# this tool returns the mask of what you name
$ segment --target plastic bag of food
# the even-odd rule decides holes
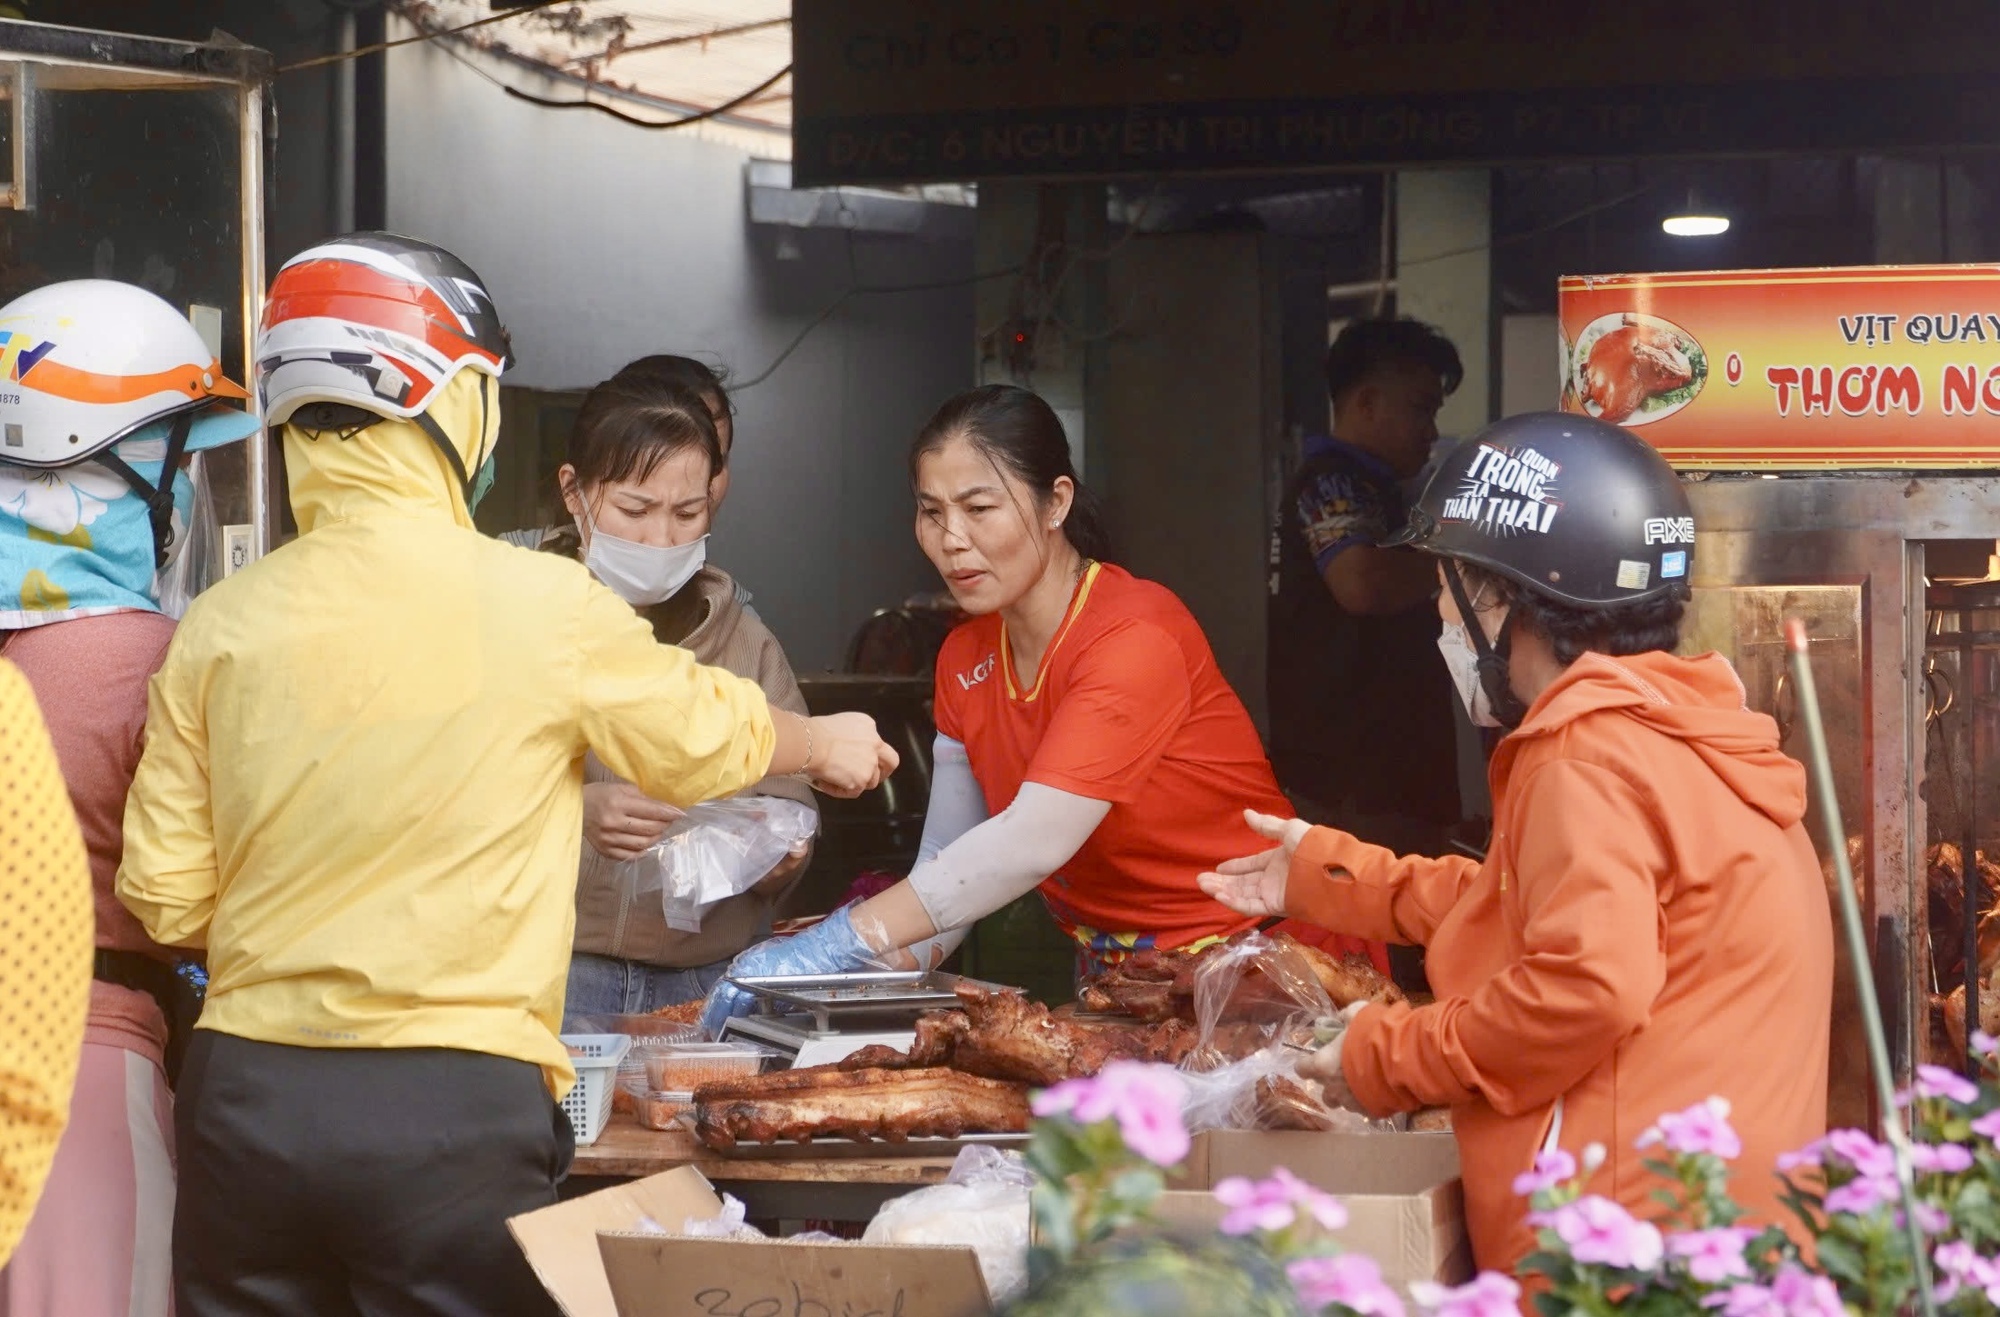
[[[1265,1042],[1273,1041],[1286,1030],[1310,1029],[1317,1023],[1337,1018],[1336,1008],[1298,945],[1251,932],[1206,955],[1194,969],[1193,1002],[1199,1034],[1192,1069],[1210,1069],[1219,1056],[1242,1054],[1241,1046],[1217,1047],[1219,1028],[1261,1028]]]
[[[763,1240],[769,1238],[763,1232],[747,1223],[747,1210],[744,1203],[732,1195],[725,1193],[722,1197],[722,1210],[712,1218],[690,1217],[686,1219],[680,1233],[687,1237],[753,1240]]]
[[[1322,1132],[1390,1131],[1400,1127],[1396,1120],[1377,1121],[1328,1101],[1319,1083],[1301,1074],[1299,1065],[1312,1053],[1333,1040],[1345,1026],[1344,1016],[1322,1017],[1309,1026],[1297,1022],[1271,1027],[1274,1037],[1267,1046],[1240,1059],[1205,1069],[1183,1070],[1187,1093],[1183,1113],[1190,1132],[1209,1130],[1302,1130]]]
[[[586,880],[601,877],[639,899],[658,895],[669,926],[684,931],[699,931],[703,915],[717,903],[750,890],[791,852],[813,838],[818,816],[810,806],[781,797],[741,795],[694,805],[647,851],[630,861],[611,861],[585,846]]]
[[[973,1248],[996,1310],[1025,1292],[1028,1278],[1030,1199],[1033,1176],[1020,1156],[983,1145],[970,1145],[961,1151],[946,1181],[891,1200],[882,1207],[863,1234],[864,1243],[959,1245]]]

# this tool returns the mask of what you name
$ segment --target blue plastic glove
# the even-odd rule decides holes
[[[775,976],[807,976],[852,972],[873,967],[877,956],[861,939],[853,927],[849,907],[842,907],[814,926],[792,937],[770,940],[744,950],[730,965],[729,974],[736,977]],[[729,1019],[750,1013],[756,1000],[754,995],[733,986],[725,979],[710,991],[700,1022],[705,1037],[715,1038]]]

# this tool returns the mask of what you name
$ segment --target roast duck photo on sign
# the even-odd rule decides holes
[[[1700,389],[1707,372],[1706,357],[1692,336],[1665,320],[1629,312],[1601,317],[1587,325],[1577,339],[1572,380],[1567,382],[1587,413],[1611,423],[1637,425],[1660,419],[1686,405]]]
[[[1336,1128],[1360,1118],[1330,1109],[1316,1085],[1295,1071],[1329,1018],[1356,1001],[1398,1003],[1404,995],[1362,957],[1339,959],[1288,937],[1250,933],[1195,953],[1146,950],[1081,985],[1077,1004],[1052,1010],[1015,990],[960,984],[958,1008],[922,1014],[908,1051],[878,1045],[863,1048],[838,1063],[762,1074],[703,1085],[694,1094],[696,1136],[710,1149],[821,1139],[888,1142],[1023,1132],[1029,1125],[1029,1091],[1096,1074],[1114,1060],[1172,1064],[1198,1080],[1235,1074],[1240,1079],[1244,1126],[1268,1128]]]

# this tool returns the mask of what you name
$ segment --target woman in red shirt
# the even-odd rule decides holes
[[[839,911],[800,936],[751,948],[732,967],[736,975],[832,973],[893,961],[936,964],[972,923],[1038,886],[1055,920],[1078,943],[1080,968],[1093,969],[1145,947],[1196,947],[1253,925],[1201,892],[1194,876],[1253,838],[1240,810],[1245,797],[1290,816],[1248,714],[1221,674],[1198,623],[1172,592],[1107,562],[1096,505],[1076,478],[1062,425],[1045,401],[1023,388],[986,386],[952,398],[928,422],[911,452],[919,542],[971,620],[953,630],[938,658],[934,696],[938,731],[931,799],[917,865],[908,879],[885,893]],[[748,1006],[748,997],[724,984],[713,992],[703,1021],[712,1031]]]

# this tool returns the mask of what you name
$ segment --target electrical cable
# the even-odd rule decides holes
[[[744,23],[636,43],[587,55],[577,56],[566,62],[566,66],[586,64],[594,60],[604,60],[686,44],[704,43],[712,40],[791,24],[791,17],[787,16]],[[369,0],[377,4],[381,0]]]
[[[379,53],[402,46],[427,42],[552,7],[558,4],[572,3],[576,0],[535,0],[537,1],[448,29],[435,32],[422,32],[416,36],[379,42],[354,50],[317,57],[278,67],[274,73],[280,74],[337,63]],[[333,7],[357,11],[372,6],[356,4],[337,4]]]
[[[791,65],[787,65],[762,83],[720,105],[705,110],[693,111],[678,119],[659,121],[637,118],[600,102],[583,100],[565,101],[540,97],[515,88],[462,54],[450,42],[440,42],[436,48],[509,96],[544,108],[561,109],[587,108],[597,110],[635,127],[656,130],[672,129],[716,118],[756,98],[790,73]]]
[[[558,100],[540,97],[503,83],[499,84],[508,96],[545,108],[556,109],[587,109],[599,111],[632,126],[652,130],[674,129],[722,116],[759,97],[792,72],[792,65],[788,63],[773,75],[747,91],[720,104],[673,120],[659,121],[649,120],[630,115],[603,103],[586,99]]]

